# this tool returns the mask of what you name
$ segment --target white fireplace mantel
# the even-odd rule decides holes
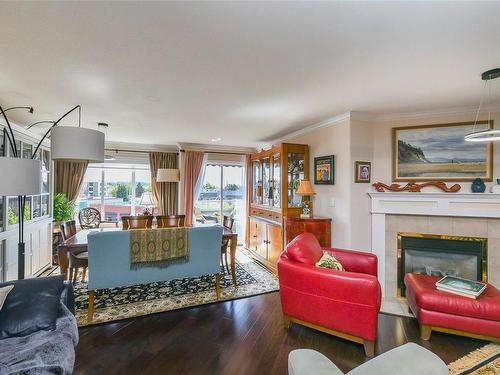
[[[500,194],[486,193],[448,193],[430,192],[426,193],[396,192],[368,192],[371,199],[372,229],[372,252],[378,256],[378,273],[383,295],[385,295],[385,263],[386,241],[386,215],[411,215],[434,216],[482,218],[500,218]]]
[[[375,192],[370,192],[371,202],[371,214],[394,214],[415,215],[438,216],[469,217],[500,218],[500,194],[486,193],[441,193]]]

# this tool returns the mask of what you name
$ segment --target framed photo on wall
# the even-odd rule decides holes
[[[314,158],[314,184],[334,185],[334,154],[329,156],[325,156],[319,157]]]
[[[478,121],[474,127],[474,122],[470,122],[417,126],[392,128],[392,173],[394,181],[428,181],[432,180],[447,181],[471,181],[478,177],[486,181],[492,181],[493,171],[493,142],[468,142],[464,140],[465,135],[478,131],[493,129],[493,120],[490,121]]]
[[[356,161],[355,164],[355,183],[370,183],[371,179],[371,162]]]

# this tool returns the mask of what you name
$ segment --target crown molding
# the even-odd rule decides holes
[[[289,139],[297,137],[311,132],[320,129],[332,126],[350,119],[352,111],[349,111],[344,113],[337,115],[316,123],[314,123],[296,131],[290,133],[286,135],[273,140],[270,144],[275,144],[283,142]]]
[[[368,120],[371,116],[371,121],[376,123],[389,122],[424,119],[431,117],[440,117],[458,115],[475,115],[478,109],[478,106],[462,106],[460,107],[452,107],[440,109],[424,111],[405,112],[395,113],[375,114],[363,113],[359,115]],[[490,112],[500,112],[500,103],[495,103],[481,108],[481,113]]]
[[[180,150],[188,150],[208,152],[208,153],[213,152],[217,152],[221,153],[225,152],[230,153],[251,154],[256,152],[258,149],[251,147],[244,147],[221,145],[208,144],[194,143],[186,143],[182,142],[177,144]]]

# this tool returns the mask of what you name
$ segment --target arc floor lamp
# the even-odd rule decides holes
[[[30,159],[22,159],[17,150],[15,135],[5,112],[15,109],[27,109],[33,114],[33,107],[14,107],[4,110],[0,105],[0,112],[5,120],[7,128],[4,133],[12,152],[12,157],[0,156],[0,196],[18,196],[18,210],[19,220],[18,229],[19,233],[18,248],[18,278],[23,279],[25,275],[24,211],[26,199],[26,195],[33,195],[40,194],[41,186],[41,161],[34,159],[45,138],[51,133],[51,160],[75,160],[93,162],[104,162],[105,133],[95,130],[81,127],[81,106],[77,105],[62,116],[56,121],[40,121],[31,126],[43,123],[52,123],[52,125],[43,136],[36,147]],[[78,127],[58,126],[61,120],[77,109],[79,113],[78,120]]]

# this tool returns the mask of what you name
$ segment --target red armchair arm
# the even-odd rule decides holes
[[[376,255],[369,253],[349,250],[333,248],[327,248],[323,247],[322,249],[332,254],[343,266],[346,271],[364,274],[372,275],[376,277],[378,276],[377,268],[378,266],[378,260]]]
[[[380,308],[381,294],[381,289],[376,276],[369,274],[358,273],[346,271],[338,271],[316,267],[288,260],[285,254],[278,263],[278,268],[280,285],[313,295],[321,296],[338,301],[372,307],[378,310]]]

